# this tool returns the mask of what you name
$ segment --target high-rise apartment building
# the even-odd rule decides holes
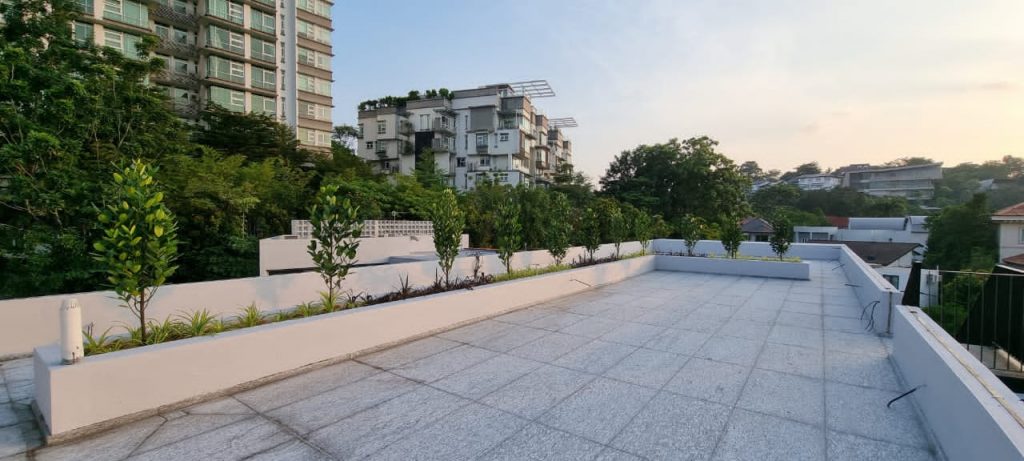
[[[332,99],[331,94],[331,2],[324,0],[158,0],[147,1],[121,0],[79,0],[84,14],[72,25],[76,39],[116,49],[131,57],[137,56],[135,45],[147,34],[156,34],[160,41],[154,53],[167,63],[166,70],[152,78],[152,83],[166,88],[177,113],[187,119],[196,119],[202,107],[211,102],[232,111],[261,113],[271,115],[293,127],[302,146],[309,149],[325,151],[330,148]]]
[[[572,143],[564,137],[563,129],[577,125],[572,118],[549,119],[538,111],[531,100],[555,95],[545,81],[530,81],[517,83],[490,85],[474,89],[456,91],[447,96],[408,100],[387,107],[378,103],[358,112],[359,136],[358,154],[374,166],[375,171],[393,174],[411,174],[424,152],[432,152],[438,169],[448,176],[450,184],[461,190],[471,189],[477,181],[486,178],[510,185],[548,183],[560,165],[572,162]]]

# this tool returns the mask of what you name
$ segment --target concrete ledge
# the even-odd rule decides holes
[[[766,261],[755,260],[731,259],[662,255],[656,255],[655,265],[657,270],[705,273],[728,275],[764,277],[805,280],[810,280],[810,264],[803,262]]]
[[[893,334],[893,360],[908,385],[914,387],[924,385],[911,395],[948,460],[1013,459],[1024,459],[1024,406],[1016,395],[999,380],[993,373],[970,354],[950,335],[918,308],[899,305],[894,309]]]
[[[655,256],[647,256],[457,291],[228,332],[214,336],[194,338],[88,357],[74,365],[61,365],[57,345],[35,348],[34,359],[37,406],[50,440],[64,440],[105,429],[114,420],[119,423],[151,414],[156,410],[240,386],[250,382],[320,362],[357,355],[541,302],[588,290],[592,287],[617,282],[655,269]]]

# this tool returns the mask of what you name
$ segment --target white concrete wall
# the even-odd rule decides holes
[[[842,265],[846,275],[855,292],[862,307],[877,301],[877,305],[867,311],[873,316],[873,330],[879,334],[891,333],[891,319],[892,307],[902,299],[901,293],[884,279],[880,274],[844,245],[839,245],[840,250],[838,263]]]
[[[799,244],[793,243],[786,256],[812,260],[836,260],[839,256],[839,245],[833,244]],[[742,242],[738,254],[747,256],[760,257],[777,257],[771,249],[770,244],[765,242]],[[656,239],[653,244],[654,252],[686,253],[685,241],[677,239]],[[701,240],[695,247],[694,251],[698,254],[708,254],[725,255],[725,250],[719,241]]]
[[[909,387],[923,386],[910,396],[916,403],[946,457],[951,461],[998,460],[1024,460],[1024,408],[1016,395],[1001,382],[992,372],[979,362],[953,338],[919,309],[898,305],[894,311],[892,359]]]
[[[147,317],[158,321],[187,312],[207,309],[216,316],[231,317],[252,302],[267,312],[290,308],[302,303],[318,300],[318,292],[325,290],[324,283],[316,272],[302,273],[161,286],[147,310]],[[0,357],[27,354],[36,347],[56,342],[59,337],[58,309],[63,299],[76,297],[83,306],[83,325],[93,324],[97,334],[111,328],[113,333],[120,333],[122,325],[137,322],[128,310],[122,307],[112,291],[92,292],[25,298],[0,301],[0,323],[4,328],[0,341]],[[395,291],[400,285],[400,278],[408,276],[409,283],[416,286],[428,285],[441,275],[436,260],[355,268],[342,285],[355,294],[379,295]],[[512,268],[541,267],[550,265],[554,262],[546,251],[529,251],[515,254]],[[482,274],[503,274],[504,268],[497,256],[491,254],[480,257]],[[452,277],[472,276],[474,257],[456,258]],[[614,254],[613,244],[605,244],[595,253],[599,258]],[[566,262],[585,254],[581,246],[569,249]],[[640,243],[630,242],[622,245],[623,254],[639,251]]]
[[[411,236],[366,238],[361,239],[357,254],[357,264],[380,264],[387,263],[390,257],[399,257],[408,256],[415,253],[431,253],[435,251],[432,235],[413,235]],[[268,275],[268,271],[273,270],[308,268],[315,267],[307,251],[310,239],[300,239],[268,238],[259,240],[259,269],[262,276]],[[469,244],[468,234],[463,234],[461,239],[460,248],[468,248]]]
[[[360,354],[537,303],[573,294],[654,270],[654,256],[646,256],[479,287],[278,323],[89,357],[74,365],[61,365],[57,346],[47,346],[35,350],[36,401],[50,435],[66,438],[101,429],[104,422],[119,422],[145,416],[164,406],[187,402],[217,392],[321,362]]]
[[[1024,223],[1012,222],[1000,222],[998,230],[999,248],[999,262],[1006,258],[1024,253],[1024,243],[1021,242],[1021,229],[1024,228]],[[957,269],[955,268],[946,268],[949,269]]]
[[[689,272],[775,278],[803,280],[810,280],[810,264],[802,262],[760,261],[756,260],[726,259],[698,257],[659,255],[656,258],[656,270]]]

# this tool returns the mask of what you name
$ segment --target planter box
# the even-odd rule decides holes
[[[656,255],[656,270],[691,272],[744,276],[765,277],[804,280],[810,280],[810,265],[804,262],[763,261],[757,260],[729,259],[663,255]]]
[[[36,404],[51,441],[83,435],[220,393],[246,388],[271,379],[293,374],[296,369],[326,361],[335,361],[400,343],[541,302],[573,294],[654,270],[655,256],[631,259],[451,292],[228,332],[213,336],[188,339],[88,357],[74,365],[60,365],[58,345],[36,348],[34,355]]]

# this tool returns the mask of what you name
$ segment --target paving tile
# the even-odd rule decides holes
[[[569,368],[593,374],[602,374],[638,348],[634,346],[597,340],[585,344],[554,361],[552,364]]]
[[[638,349],[623,359],[617,364],[605,372],[603,376],[655,389],[659,389],[674,376],[690,357],[667,352],[645,349]]]
[[[725,317],[709,317],[699,314],[695,311],[684,318],[671,327],[705,333],[714,333],[724,325],[732,314],[728,313]]]
[[[875,460],[922,461],[932,461],[937,459],[930,451],[918,448],[893,444],[865,438],[853,435],[829,431],[827,437],[827,447],[828,459],[832,461],[856,461],[868,459]]]
[[[9,403],[4,404],[0,404],[0,427],[10,426],[21,422],[19,417],[14,408],[13,404]]]
[[[568,433],[550,428],[537,424],[531,424],[478,459],[479,460],[501,460],[516,461],[529,459],[534,460],[591,460],[606,447]]]
[[[662,327],[630,322],[626,322],[618,325],[612,330],[601,336],[601,340],[637,346],[643,346],[662,333],[667,329]]]
[[[887,356],[888,353],[883,343],[876,335],[856,334],[833,331],[826,331],[824,337],[824,343],[827,351],[835,351],[856,354],[869,354],[883,356]]]
[[[822,316],[795,312],[781,311],[776,319],[776,324],[801,327],[815,329],[822,329]]]
[[[194,405],[186,408],[182,411],[187,414],[196,415],[219,414],[223,415],[254,414],[253,410],[231,396],[222,398]]]
[[[572,313],[589,316],[597,315],[615,307],[614,305],[601,302],[577,302],[575,303],[571,303],[565,310]]]
[[[41,443],[39,436],[34,437],[30,436],[35,430],[33,422],[27,422],[4,427],[0,427],[0,457],[13,456],[25,452]]]
[[[888,401],[900,394],[896,391],[887,391],[830,382],[826,382],[827,425],[829,429],[895,443],[928,448],[928,442],[913,410],[911,399],[903,399],[894,403],[890,409],[885,406]]]
[[[791,293],[786,298],[786,302],[783,307],[784,311],[788,306],[800,303],[820,305],[822,299],[822,295],[820,292],[808,293],[796,293],[791,290]]]
[[[669,391],[696,398],[731,405],[735,403],[741,392],[751,368],[742,366],[698,358],[693,358],[685,364],[672,380],[665,386],[664,390]]]
[[[598,317],[590,317],[560,330],[562,333],[571,334],[579,336],[583,336],[595,339],[614,329],[622,324],[622,321]]]
[[[419,387],[415,382],[389,373],[382,373],[345,386],[269,411],[268,415],[290,426],[300,433],[306,433],[343,419],[351,415],[413,390]]]
[[[841,331],[850,333],[865,334],[871,334],[865,329],[866,323],[858,318],[840,317],[835,317],[826,315],[824,318],[824,327],[826,330]]]
[[[735,307],[742,306],[751,296],[733,295],[717,295],[710,298],[709,302],[714,304]]]
[[[776,309],[761,308],[755,307],[745,306],[738,309],[731,319],[736,320],[747,320],[769,324],[774,323],[779,311]]]
[[[782,305],[781,310],[784,312],[791,312],[816,315],[822,315],[822,307],[820,300],[811,302],[802,302],[790,300],[786,300]]]
[[[415,390],[367,410],[313,432],[307,436],[309,441],[340,459],[358,459],[369,455],[407,436],[422,430],[434,422],[470,403],[468,400],[425,386],[420,386]]]
[[[820,349],[807,348],[796,346],[768,343],[764,347],[755,366],[758,368],[805,376],[819,379],[823,377],[824,362],[823,353]]]
[[[470,343],[478,341],[488,337],[497,335],[506,331],[512,327],[507,323],[494,320],[488,319],[441,333],[437,335],[438,338],[466,343]]]
[[[825,355],[825,373],[826,379],[847,384],[897,391],[901,389],[897,376],[888,357],[870,354],[851,354],[835,351],[827,351]]]
[[[754,364],[756,358],[762,347],[763,343],[740,338],[721,336],[714,336],[705,343],[695,355],[700,357],[722,362],[732,363],[737,365],[750,366]]]
[[[553,331],[557,331],[561,329],[588,318],[587,316],[566,312],[557,312],[538,319],[527,324],[527,326]]]
[[[212,460],[221,459],[241,459],[274,447],[291,439],[291,437],[282,431],[276,424],[258,417],[254,417],[208,432],[202,433],[194,437],[157,448],[153,450],[134,454],[128,459],[135,461],[147,460],[196,459]]]
[[[372,455],[367,459],[437,460],[474,459],[497,445],[526,425],[527,421],[489,407],[474,403],[473,402],[429,426],[399,441]]]
[[[166,420],[161,417],[151,417],[98,434],[72,443],[52,445],[40,448],[35,454],[35,459],[41,461],[115,459],[123,459],[134,451],[138,445],[159,428]]]
[[[7,381],[6,386],[9,400],[12,402],[26,404],[30,403],[33,398],[34,400],[34,381],[30,380],[26,381]]]
[[[826,454],[825,441],[822,428],[751,412],[736,408],[730,420],[725,433],[716,450],[713,459],[724,461],[756,461],[775,460],[798,461],[804,460],[817,461],[825,459]]]
[[[455,373],[433,383],[433,386],[466,398],[476,400],[496,390],[510,382],[532,371],[543,364],[538,362],[509,355],[502,354],[461,371]]]
[[[758,369],[754,369],[751,374],[737,404],[741,408],[799,421],[809,424],[822,426],[825,420],[824,403],[824,385],[822,380]]]
[[[537,420],[542,423],[606,445],[641,409],[656,392],[643,387],[602,378],[597,378],[557,405]]]
[[[610,445],[642,456],[649,459],[708,459],[729,417],[731,407],[694,399],[674,394],[662,392],[656,395],[614,439]]]
[[[861,308],[854,306],[846,306],[830,304],[826,303],[823,308],[823,313],[827,316],[851,318],[859,319],[862,314]]]
[[[736,337],[758,341],[764,341],[771,329],[771,325],[765,323],[748,320],[738,319],[732,319],[723,325],[721,329],[717,331],[716,335],[721,336],[729,336]]]
[[[660,308],[650,309],[642,315],[636,318],[631,320],[631,322],[663,327],[675,324],[682,319],[685,314],[672,310]]]
[[[385,369],[390,369],[410,363],[441,352],[459,346],[457,342],[443,339],[435,336],[431,336],[371,354],[359,357],[358,361],[377,367]]]
[[[505,352],[533,341],[550,334],[550,331],[523,326],[516,325],[511,327],[503,333],[477,341],[472,341],[472,345],[493,351],[500,352]]]
[[[363,364],[351,361],[341,363],[322,368],[288,378],[236,394],[234,397],[260,412],[264,412],[329,390],[370,376],[380,371]]]
[[[498,355],[498,353],[469,345],[462,345],[416,361],[395,368],[390,371],[396,374],[417,381],[427,383],[434,382],[444,377]]]
[[[704,320],[728,320],[740,308],[736,307],[716,304],[704,304],[691,312],[687,317],[693,321]]]
[[[533,419],[540,415],[593,380],[595,376],[564,368],[549,365],[545,365],[481,399],[481,403],[501,409],[528,419]]]
[[[168,444],[194,437],[200,434],[235,423],[244,419],[251,418],[253,414],[237,414],[235,415],[186,415],[169,420],[162,425],[143,442],[134,452],[141,452],[148,451]]]
[[[556,312],[557,311],[547,307],[537,306],[517,310],[494,318],[494,320],[506,322],[515,324],[524,325]]]
[[[307,444],[297,440],[293,440],[282,444],[247,458],[246,461],[331,461],[334,459],[327,454]]]
[[[609,447],[603,450],[593,461],[643,461],[643,459],[638,456],[628,453]]]
[[[591,339],[584,337],[564,334],[555,332],[519,347],[512,349],[508,353],[516,356],[546,363],[549,363],[591,341]]]
[[[663,332],[644,345],[643,347],[686,355],[693,355],[711,338],[711,334],[679,329],[668,329]]]
[[[769,334],[767,341],[771,343],[792,345],[822,350],[824,346],[824,341],[822,331],[818,329],[805,328],[778,324],[773,326],[772,330]]]

